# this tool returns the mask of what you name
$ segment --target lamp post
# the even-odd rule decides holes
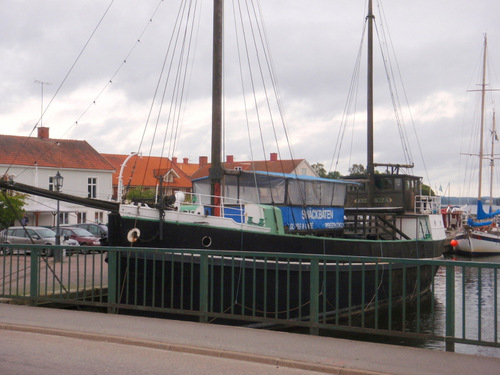
[[[56,245],[60,245],[60,228],[59,230],[60,224],[59,203],[59,199],[57,199],[56,223],[56,230],[55,243]],[[53,177],[53,183],[55,188],[58,193],[63,186],[63,182],[64,178],[60,175],[59,171],[57,171],[56,176]],[[58,249],[57,248],[54,252],[54,258],[55,261],[63,259],[62,258],[62,251]]]

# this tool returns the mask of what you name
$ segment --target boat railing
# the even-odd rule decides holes
[[[173,207],[180,211],[206,215],[213,215],[215,210],[218,208],[220,212],[220,217],[230,217],[240,222],[244,223],[248,221],[248,213],[245,208],[246,205],[251,204],[251,202],[247,202],[241,199],[237,199],[228,197],[220,197],[207,194],[184,192],[180,193],[178,192],[175,194],[176,200]],[[215,204],[213,198],[220,203]]]
[[[439,196],[417,195],[415,198],[415,205],[414,212],[418,214],[439,214],[441,207],[441,197]]]

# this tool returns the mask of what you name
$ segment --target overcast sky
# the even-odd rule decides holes
[[[43,125],[50,127],[51,138],[85,140],[101,153],[129,153],[138,150],[179,6],[178,0],[108,0],[2,0],[0,16],[0,94],[0,133],[36,137],[34,129],[40,118],[43,92]],[[470,174],[470,159],[460,154],[477,152],[478,144],[471,132],[477,132],[478,93],[466,91],[477,89],[479,84],[484,33],[488,35],[489,70],[487,82],[500,89],[498,70],[500,59],[500,28],[498,0],[383,0],[373,0],[377,22],[384,17],[386,24],[377,27],[377,33],[387,33],[392,44],[404,86],[398,98],[404,105],[408,100],[411,116],[404,120],[415,174],[424,177],[424,182],[446,194],[467,196],[476,194],[477,188],[469,186],[465,178]],[[356,106],[356,122],[345,129],[339,159],[333,157],[339,140],[340,127],[363,30],[366,7],[366,0],[264,0],[260,4],[293,158],[306,158],[311,164],[322,163],[345,174],[353,163],[366,165],[365,96],[365,54],[363,55]],[[210,157],[211,23],[212,1],[199,1],[192,41],[191,68],[186,76],[185,103],[177,131],[179,140],[163,147],[164,156],[188,157],[195,163],[202,154]],[[254,119],[247,128],[240,92],[238,64],[229,64],[236,59],[233,2],[226,0],[226,109],[225,154],[234,156],[235,160],[263,159],[263,153],[279,152],[282,158],[291,158],[284,133],[263,130],[265,142],[261,144]],[[376,39],[375,118],[375,162],[406,163],[387,88],[387,82]],[[160,143],[150,151],[156,156],[161,154],[161,141],[172,136],[156,130]],[[140,150],[148,155],[152,135],[148,132]],[[251,151],[247,134],[252,136],[251,146],[259,151]],[[491,130],[491,118],[488,114],[486,128]],[[156,120],[151,120],[148,129],[152,130]],[[247,107],[254,99],[247,95]],[[491,103],[493,96],[489,93],[487,103]]]

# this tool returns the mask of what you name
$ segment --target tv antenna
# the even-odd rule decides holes
[[[42,120],[44,111],[43,110],[43,89],[44,85],[49,85],[52,83],[42,81],[40,80],[35,80],[34,83],[36,83],[40,84],[41,88],[41,110],[40,123],[40,127],[42,127]]]

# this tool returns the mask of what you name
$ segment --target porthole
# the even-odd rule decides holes
[[[201,242],[204,247],[207,248],[211,246],[212,242],[212,241],[211,237],[206,236],[204,237],[203,237]]]

